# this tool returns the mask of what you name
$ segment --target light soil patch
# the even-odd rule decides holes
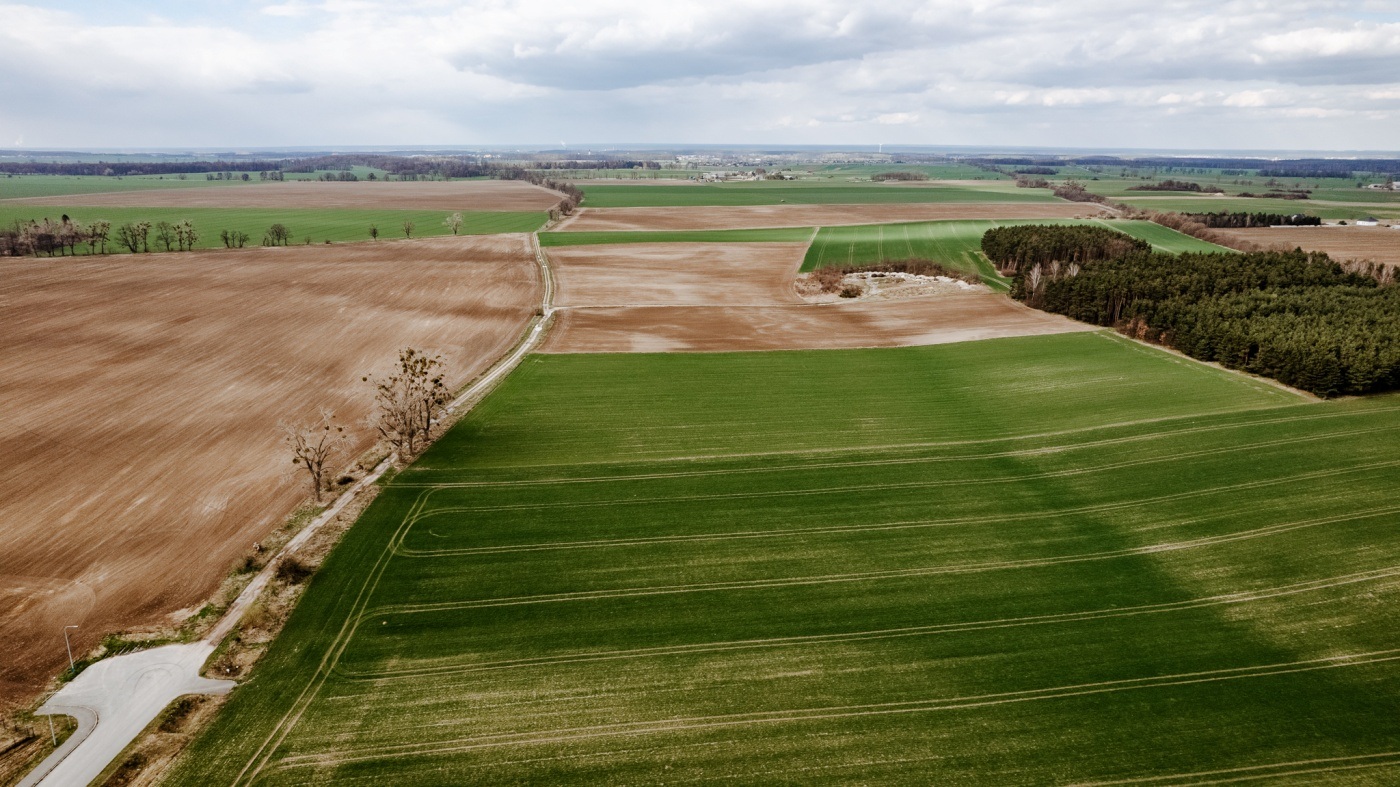
[[[562,198],[558,193],[520,181],[488,181],[395,182],[342,182],[290,181],[231,186],[161,190],[154,189],[96,194],[71,195],[14,200],[36,205],[141,207],[278,208],[412,209],[462,211],[542,211],[550,209]]]
[[[1253,242],[1267,248],[1277,246],[1325,252],[1335,260],[1364,259],[1400,267],[1400,231],[1386,226],[1369,227],[1325,225],[1316,227],[1273,227],[1242,229],[1222,229],[1217,231],[1232,237]]]
[[[75,624],[74,653],[90,651],[104,632],[152,624],[207,597],[231,567],[305,496],[303,479],[293,474],[276,424],[309,419],[319,405],[333,408],[356,435],[350,456],[368,447],[370,392],[360,375],[385,370],[399,348],[410,345],[443,353],[453,385],[474,377],[514,344],[538,301],[540,288],[528,235],[450,238],[330,247],[319,246],[57,260],[22,259],[3,262],[0,301],[7,328],[0,332],[0,447],[10,462],[0,492],[0,700],[25,704],[65,662],[61,628]]]
[[[801,265],[807,244],[779,243],[645,243],[550,248],[548,253],[555,266],[558,289],[555,304],[562,307],[595,306],[678,306],[791,304],[801,302],[792,290],[792,273]]]
[[[748,307],[618,307],[560,310],[556,315],[557,323],[543,351],[557,353],[598,352],[681,352],[888,347],[927,345],[992,338],[1086,331],[1096,328],[1058,316],[1030,309],[1004,296],[984,291],[901,300],[848,302],[825,305],[803,304]]]
[[[1076,218],[1109,215],[1102,206],[1063,202],[1034,202],[1030,203],[948,203],[829,205],[774,205],[731,207],[584,208],[553,229],[564,231],[623,231],[704,230],[820,226],[837,226],[932,220]]]
[[[911,298],[991,291],[985,285],[973,284],[947,276],[933,276],[896,272],[861,272],[844,275],[841,280],[842,287],[851,287],[860,293],[853,298],[844,298],[837,292],[824,292],[816,278],[810,274],[799,276],[795,283],[795,289],[803,300],[810,303],[835,303],[854,300],[901,300]]]

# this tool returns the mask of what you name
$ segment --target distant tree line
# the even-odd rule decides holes
[[[1202,187],[1199,183],[1166,179],[1159,182],[1145,184],[1129,187],[1127,191],[1160,191],[1206,193],[1223,193],[1224,190],[1216,186],[1209,186]]]
[[[280,169],[282,163],[275,161],[250,161],[237,162],[219,161],[149,162],[124,163],[112,162],[0,162],[0,173],[23,175],[110,176],[129,176],[227,172],[254,172]]]
[[[1052,226],[1040,225],[1018,225],[991,229],[984,234],[981,243],[983,252],[1003,276],[1020,275],[1035,265],[1047,266],[1057,262],[1069,264],[1114,258],[1137,252],[1149,251],[1151,247],[1146,242],[1105,227],[1085,225]]]
[[[1188,218],[1211,228],[1248,228],[1278,226],[1319,226],[1322,222],[1320,217],[1302,214],[1282,214],[1262,212],[1253,213],[1247,212],[1219,212],[1217,213],[1203,213],[1183,214]]]
[[[1305,200],[1310,198],[1311,191],[1302,189],[1290,189],[1288,190],[1278,190],[1265,192],[1260,194],[1256,194],[1251,192],[1242,192],[1237,196],[1249,198],[1279,199],[1290,200]]]
[[[875,174],[871,176],[871,181],[898,181],[902,182],[925,181],[929,180],[929,176],[923,172],[903,171],[889,171]]]
[[[1058,259],[1024,268],[1014,278],[1012,295],[1030,305],[1096,325],[1111,326],[1128,335],[1172,347],[1192,357],[1265,376],[1325,397],[1400,389],[1400,287],[1395,287],[1389,267],[1339,264],[1324,254],[1295,251],[1166,255],[1138,250],[1118,257],[1074,263]],[[1044,227],[1043,241],[1054,245],[1054,234],[1074,227]]]

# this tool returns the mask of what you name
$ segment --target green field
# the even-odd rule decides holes
[[[1047,190],[1018,188],[1008,182],[989,181],[985,186],[920,184],[894,186],[836,180],[821,182],[801,180],[788,182],[775,181],[677,185],[584,185],[584,207],[667,207],[772,205],[781,203],[798,204],[853,204],[1003,202],[1049,202],[1058,200]]]
[[[981,239],[986,231],[995,227],[1032,224],[1097,224],[1110,227],[1153,244],[1156,250],[1168,253],[1192,251],[1229,251],[1148,221],[1106,220],[1043,219],[1039,220],[962,220],[821,228],[809,249],[800,270],[809,271],[822,267],[875,264],[883,261],[916,258],[929,259],[949,267],[981,274],[990,285],[1004,287],[1004,283],[981,252]]]
[[[544,232],[539,234],[540,244],[545,247],[634,243],[742,243],[765,242],[805,242],[812,238],[815,228],[786,228],[729,230],[669,231],[652,231]]]
[[[300,244],[309,239],[314,243],[370,240],[369,227],[378,226],[381,239],[403,238],[402,224],[407,220],[415,223],[413,238],[452,234],[443,222],[449,212],[412,210],[193,208],[35,206],[18,203],[0,203],[0,226],[9,226],[15,221],[42,220],[46,218],[57,221],[66,213],[72,221],[84,224],[97,220],[108,220],[113,224],[108,246],[111,253],[121,252],[116,243],[116,227],[122,223],[140,221],[176,223],[186,219],[191,221],[199,233],[197,248],[218,248],[223,246],[220,236],[222,230],[241,230],[249,236],[248,245],[257,246],[272,223],[281,223],[291,231],[291,243]],[[546,214],[535,212],[463,212],[462,234],[530,233],[544,224]],[[154,230],[149,238],[152,252],[156,250]],[[79,253],[86,253],[86,245],[79,245]]]
[[[1396,499],[1400,397],[1320,403],[1100,332],[889,350],[724,354],[535,356],[379,496],[314,578],[283,635],[167,780],[175,784],[657,783],[662,782],[1004,784],[1144,780],[1177,783],[1255,776],[1368,780],[1400,777],[1400,630],[1393,623],[1400,590],[1400,503]]]
[[[241,180],[207,181],[203,173],[188,175],[184,181],[175,175],[159,176],[127,176],[115,177],[93,176],[5,175],[0,175],[0,199],[14,199],[160,189],[218,186],[248,185]],[[252,183],[258,182],[256,173],[252,173]]]

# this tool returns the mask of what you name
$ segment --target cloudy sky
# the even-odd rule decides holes
[[[1400,150],[1400,3],[1395,0],[1153,0],[1015,0],[835,2],[828,0],[288,0],[284,2],[67,0],[14,4],[0,1],[0,80],[9,95],[0,108],[0,147],[255,147],[341,145],[451,145],[593,143],[909,144],[1181,149]]]

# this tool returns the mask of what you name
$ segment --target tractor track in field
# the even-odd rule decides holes
[[[606,651],[584,651],[540,657],[460,664],[445,664],[390,670],[360,672],[336,669],[337,677],[354,681],[394,681],[491,671],[607,661],[679,656],[784,647],[830,644],[1080,622],[1191,610],[1216,606],[1242,604],[1400,577],[1400,565],[1258,590],[1247,590],[1179,601],[1020,617],[813,635],[698,643],[693,644]]]
[[[862,582],[1055,566],[1208,547],[1222,544],[1270,537],[1298,530],[1399,514],[1400,505],[1366,509],[1339,515],[1298,520],[1217,535],[1103,551],[1046,557],[832,574],[596,590],[423,604],[399,604],[365,608],[356,624],[378,615],[417,614],[461,610],[711,592],[737,591]]]
[[[1325,670],[1400,662],[1400,649],[1388,649],[1285,662],[1083,683],[1008,692],[857,705],[819,707],[617,723],[530,732],[501,733],[429,743],[413,743],[290,756],[280,761],[274,769],[282,771],[303,767],[337,766],[353,762],[436,755],[510,746],[565,743],[595,738],[642,735],[770,724],[796,723],[871,716],[965,710],[1028,702],[1260,678]]]

